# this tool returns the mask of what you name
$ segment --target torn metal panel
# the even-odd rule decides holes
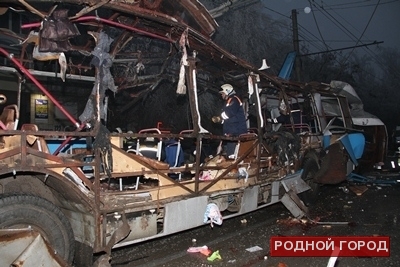
[[[92,59],[91,64],[95,66],[97,70],[96,77],[96,81],[93,87],[92,92],[92,97],[90,97],[84,111],[79,118],[81,123],[85,123],[93,121],[96,118],[106,120],[105,113],[104,104],[105,94],[106,90],[110,90],[115,93],[117,90],[117,86],[115,85],[113,76],[111,74],[110,69],[112,65],[112,59],[109,53],[110,46],[113,41],[107,34],[102,31],[96,35],[96,40],[97,44],[92,53],[94,56]],[[99,108],[95,107],[96,100],[94,96],[99,95]],[[94,112],[99,111],[99,116]]]
[[[281,200],[281,201],[284,205],[292,214],[295,218],[301,218],[307,215],[308,211],[307,207],[304,205],[297,195],[291,191],[291,190],[284,194],[284,195]]]

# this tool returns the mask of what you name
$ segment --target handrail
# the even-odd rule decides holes
[[[143,129],[138,132],[139,134],[142,133],[149,133],[151,132],[161,134],[161,131],[157,128],[151,128],[147,129]]]
[[[18,67],[20,71],[28,77],[45,95],[53,102],[55,106],[57,106],[64,115],[78,128],[79,124],[69,113],[50,93],[33,75],[29,72],[29,70],[24,67],[18,60],[14,58],[14,55],[9,53],[4,49],[0,47],[0,53],[4,54],[7,57]]]

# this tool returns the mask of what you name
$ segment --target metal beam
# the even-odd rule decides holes
[[[36,76],[41,76],[57,78],[59,77],[58,73],[42,71],[32,70],[34,69],[28,69],[29,73]],[[83,81],[87,81],[94,82],[96,77],[78,75],[72,74],[66,74],[66,78],[69,79]],[[8,72],[13,73],[20,73],[13,67],[0,66],[0,71]]]

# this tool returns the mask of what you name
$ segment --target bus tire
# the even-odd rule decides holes
[[[67,218],[57,206],[45,199],[32,195],[16,194],[14,195],[7,195],[0,198],[0,228],[4,229],[11,228],[19,228],[30,227],[39,232],[55,251],[59,256],[63,258],[66,262],[71,264],[74,256],[74,237],[72,228]]]

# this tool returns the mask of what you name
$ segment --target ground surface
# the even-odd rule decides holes
[[[125,248],[114,250],[112,256],[112,267],[147,266],[175,266],[233,266],[272,266],[287,267],[306,266],[327,266],[329,258],[325,257],[306,258],[302,257],[270,257],[269,252],[269,242],[271,236],[315,236],[364,236],[381,235],[390,236],[391,256],[384,258],[370,258],[338,257],[335,267],[360,266],[372,267],[385,266],[400,266],[400,256],[397,252],[400,248],[400,239],[398,231],[398,222],[400,215],[400,186],[368,186],[368,190],[359,196],[350,190],[347,194],[341,188],[341,186],[328,186],[322,187],[316,203],[310,210],[310,218],[326,222],[344,222],[344,225],[332,224],[328,226],[309,224],[293,223],[291,214],[281,203],[261,210],[238,217],[225,220],[222,225],[212,228],[208,225],[178,234]],[[222,260],[211,262],[207,261],[207,257],[199,253],[187,253],[187,248],[193,245],[192,239],[196,239],[196,246],[206,245],[213,251],[219,250]],[[257,246],[263,249],[252,253],[245,250]]]

